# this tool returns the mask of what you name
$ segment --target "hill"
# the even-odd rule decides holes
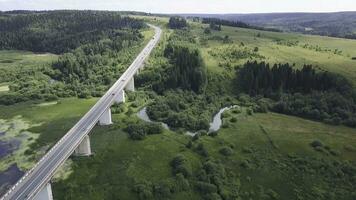
[[[313,34],[327,36],[338,37],[351,38],[356,39],[356,12],[338,12],[336,13],[276,13],[254,14],[235,14],[197,15],[193,14],[191,15],[183,15],[186,16],[209,17],[219,18],[228,20],[233,21],[240,21],[256,26],[260,26],[268,28],[274,28],[290,32],[299,32],[309,34]]]

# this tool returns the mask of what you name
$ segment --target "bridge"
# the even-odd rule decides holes
[[[112,124],[110,107],[115,103],[125,102],[125,90],[134,91],[134,76],[143,65],[144,62],[158,42],[162,32],[160,28],[149,24],[148,25],[156,31],[153,37],[139,54],[130,66],[114,84],[80,120],[56,143],[32,168],[12,187],[8,191],[0,200],[22,200],[26,199],[43,200],[51,200],[53,199],[50,181],[58,168],[73,154],[83,156],[87,156],[91,154],[91,149],[90,144],[89,133],[96,124],[103,125],[107,125]]]

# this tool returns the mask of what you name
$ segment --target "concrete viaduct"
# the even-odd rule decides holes
[[[134,76],[143,66],[144,62],[158,42],[162,32],[159,27],[148,24],[148,25],[155,30],[155,34],[129,67],[107,92],[98,101],[65,135],[42,157],[40,161],[36,163],[34,167],[30,170],[12,187],[8,191],[0,200],[22,200],[26,199],[43,200],[51,200],[53,199],[50,181],[57,169],[73,154],[81,156],[86,156],[91,155],[91,151],[89,133],[96,124],[103,125],[107,125],[112,124],[110,108],[112,104],[120,102],[125,102],[125,90],[134,91]]]

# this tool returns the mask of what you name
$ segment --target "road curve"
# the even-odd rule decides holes
[[[124,89],[126,85],[135,74],[138,69],[143,65],[144,60],[148,57],[152,50],[159,41],[162,31],[159,27],[147,24],[156,31],[154,36],[140,53],[129,67],[115,83],[81,119],[48,151],[34,167],[30,170],[0,199],[3,200],[17,200],[32,199],[50,180],[56,171],[74,151],[79,145],[84,138],[96,124],[103,113],[114,103],[116,96],[118,96],[120,91]]]

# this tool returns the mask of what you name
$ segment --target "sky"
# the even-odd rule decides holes
[[[356,11],[356,0],[174,0],[176,1],[168,0],[0,0],[0,10],[4,11],[9,10],[44,10],[67,9],[79,9],[102,10],[121,10],[140,11],[152,13],[215,13],[219,14],[226,13],[258,13],[281,12],[325,12],[348,11]]]

